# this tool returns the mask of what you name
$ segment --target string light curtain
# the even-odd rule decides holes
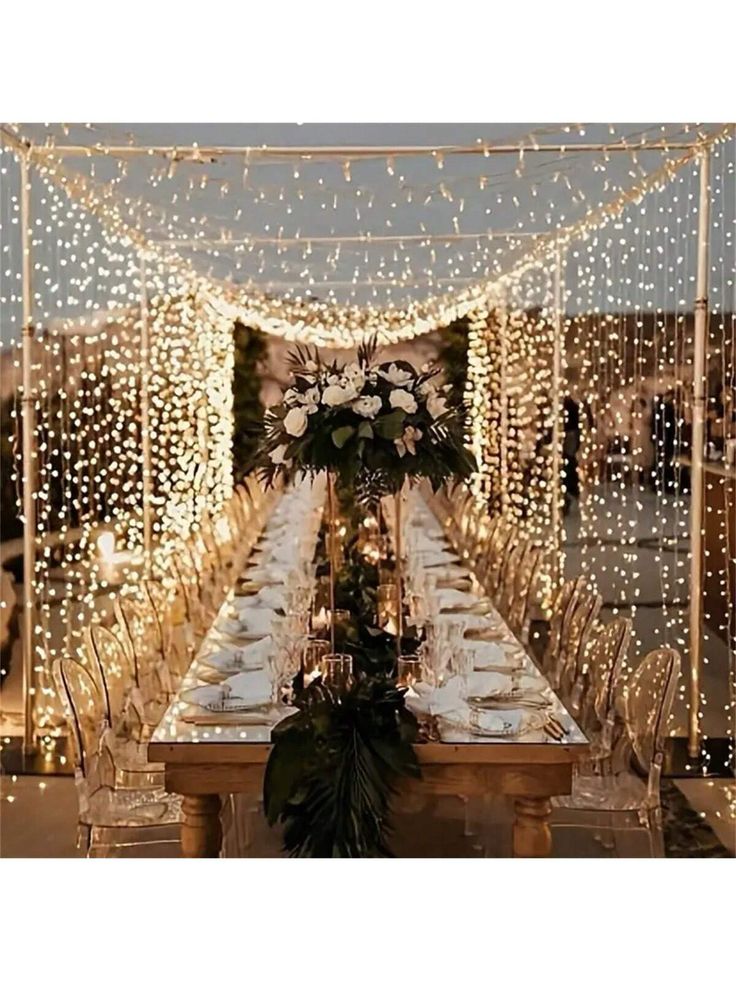
[[[140,249],[127,235],[110,231],[104,222],[55,183],[53,174],[31,166],[29,195],[32,203],[33,309],[34,336],[31,384],[34,414],[33,453],[36,558],[32,574],[34,623],[29,701],[34,733],[43,735],[50,752],[63,718],[49,668],[59,654],[83,656],[82,628],[108,607],[116,572],[100,549],[100,534],[113,533],[117,556],[128,553],[127,579],[147,574],[157,559],[145,551],[171,550],[232,494],[232,323],[222,318],[196,280],[160,262],[145,263]],[[4,351],[17,381],[21,376],[21,344],[9,334],[20,315],[17,292],[4,290]],[[16,395],[13,411],[17,431],[2,434],[14,447],[16,504],[22,514],[22,416]],[[10,221],[2,228],[6,271],[14,275],[22,245],[12,225],[19,193],[10,194]],[[3,180],[18,188],[18,165],[11,151],[3,151]],[[150,484],[145,482],[144,412],[148,422],[150,449]],[[147,507],[150,513],[150,539],[147,543]]]

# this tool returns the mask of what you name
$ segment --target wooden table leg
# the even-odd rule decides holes
[[[222,830],[220,822],[221,800],[220,796],[215,794],[204,794],[200,795],[184,795],[182,805],[181,847],[183,858],[218,858],[222,843]]]
[[[551,854],[552,842],[551,830],[548,823],[548,818],[551,812],[551,805],[549,797],[519,797],[514,799],[515,818],[513,829],[513,857],[547,857]]]

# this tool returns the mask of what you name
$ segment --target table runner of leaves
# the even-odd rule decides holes
[[[341,495],[341,515],[346,527],[344,560],[335,582],[336,608],[350,611],[350,622],[337,630],[337,649],[353,656],[354,681],[340,694],[318,679],[305,686],[301,673],[294,681],[294,707],[298,710],[278,724],[271,735],[273,744],[264,779],[264,809],[269,824],[283,823],[284,849],[292,857],[337,858],[390,857],[391,805],[399,778],[421,776],[413,746],[418,734],[416,720],[404,704],[406,689],[396,687],[397,637],[376,626],[378,571],[359,548],[359,526],[366,513],[349,495]],[[318,573],[326,571],[325,527],[318,543]],[[417,640],[409,636],[402,639],[402,651],[416,650]]]

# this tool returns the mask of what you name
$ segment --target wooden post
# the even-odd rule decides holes
[[[34,736],[33,705],[34,667],[36,525],[35,492],[35,395],[33,383],[33,348],[35,328],[33,318],[31,200],[30,151],[20,155],[20,217],[22,252],[22,455],[24,590],[22,657],[24,721],[23,749],[26,754],[33,750]]]
[[[700,155],[700,174],[697,253],[697,270],[694,324],[693,397],[691,464],[690,542],[691,547],[690,568],[689,642],[690,664],[690,697],[688,739],[688,751],[691,758],[696,758],[700,750],[700,676],[702,645],[703,592],[703,538],[704,476],[703,472],[706,389],[708,313],[708,255],[710,220],[709,149],[705,147]]]

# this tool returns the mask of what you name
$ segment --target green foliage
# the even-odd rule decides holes
[[[260,396],[261,390],[261,372],[268,355],[268,344],[262,332],[236,321],[233,328],[234,348],[233,405],[234,426],[233,445],[233,471],[236,481],[240,481],[252,468],[260,443],[264,411]]]
[[[462,318],[449,325],[441,332],[437,358],[437,363],[441,366],[444,380],[449,392],[448,400],[451,404],[455,402],[462,402],[467,378],[468,338],[468,330],[469,322],[467,318]]]
[[[418,732],[414,716],[404,707],[404,691],[386,679],[364,678],[339,697],[317,680],[296,697],[297,712],[280,722],[272,732],[273,746],[267,766],[264,785],[264,807],[269,824],[284,822],[284,846],[292,857],[355,858],[390,856],[387,840],[390,829],[390,802],[397,778],[420,775],[413,745]]]

